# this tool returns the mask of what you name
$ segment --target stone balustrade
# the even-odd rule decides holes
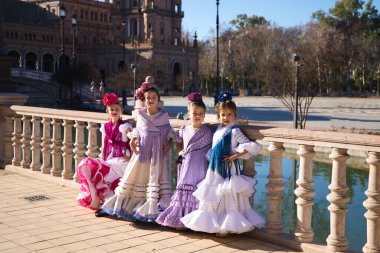
[[[23,78],[41,81],[46,82],[50,82],[52,78],[53,74],[54,73],[40,71],[38,70],[28,70],[21,68],[12,68],[11,72],[11,76],[14,77],[19,78]]]
[[[367,241],[363,248],[364,253],[380,252],[380,136],[344,133],[260,127],[256,126],[241,126],[242,130],[251,138],[267,144],[270,157],[267,190],[268,205],[267,225],[265,230],[252,232],[258,239],[269,239],[273,242],[307,252],[348,252],[348,241],[345,235],[345,223],[348,200],[346,178],[346,161],[349,157],[348,150],[355,150],[365,151],[368,155],[367,162],[369,166],[369,179],[368,188],[365,193],[368,197],[364,204],[367,211],[364,216],[367,220]],[[8,128],[13,126],[13,129],[6,129],[5,160],[12,163],[6,167],[10,169],[36,171],[56,177],[61,177],[65,180],[76,180],[75,168],[84,157],[98,157],[100,150],[100,142],[97,138],[98,124],[107,120],[106,114],[102,113],[84,112],[41,108],[22,106],[12,106],[13,115],[8,115],[6,124]],[[330,158],[332,162],[332,178],[327,199],[331,205],[327,208],[330,212],[330,233],[326,241],[326,245],[318,245],[313,242],[312,214],[313,198],[314,194],[312,172],[312,164],[315,153],[315,147],[331,148]],[[300,160],[299,175],[296,182],[298,186],[295,190],[298,222],[293,237],[285,236],[282,231],[283,227],[283,222],[281,218],[281,204],[284,188],[282,170],[282,157],[285,149],[283,144],[292,144],[298,146],[297,154]],[[255,172],[252,159],[244,162],[243,169],[244,174],[254,176]],[[181,120],[171,119],[171,125],[176,128],[185,123]]]

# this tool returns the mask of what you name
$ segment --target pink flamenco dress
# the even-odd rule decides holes
[[[131,153],[128,136],[125,133],[126,129],[132,130],[132,126],[128,123],[122,120],[118,120],[114,126],[111,121],[101,125],[100,130],[104,137],[103,144],[103,150],[102,159],[98,158],[86,158],[82,160],[78,166],[77,171],[81,191],[77,198],[78,204],[90,209],[97,210],[103,203],[106,197],[113,195],[114,191],[118,184],[120,179],[123,175],[128,163],[125,159],[125,156],[131,157]]]

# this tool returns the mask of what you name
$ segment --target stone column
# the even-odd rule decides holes
[[[21,120],[22,116],[17,114],[15,114],[13,118],[14,122],[13,139],[12,137],[13,145],[12,143],[13,149],[13,154],[12,165],[16,166],[20,166],[22,157],[21,154],[22,154],[21,149],[22,128]]]
[[[300,145],[297,153],[300,157],[299,177],[296,182],[298,186],[295,192],[297,198],[295,202],[297,205],[297,227],[295,233],[297,240],[301,242],[312,242],[314,233],[311,226],[312,214],[312,207],[314,203],[313,198],[315,191],[313,190],[312,165],[313,158],[315,154],[313,146],[304,145]]]
[[[64,130],[64,137],[63,146],[61,150],[63,151],[63,165],[62,178],[67,179],[72,179],[73,177],[72,165],[73,155],[73,150],[72,133],[73,121],[71,120],[67,120],[65,119],[63,124]]]
[[[268,191],[267,195],[268,201],[268,211],[267,209],[268,217],[266,227],[269,234],[282,234],[283,224],[281,218],[281,201],[283,197],[283,192],[284,188],[282,172],[282,154],[284,151],[283,143],[279,142],[270,142],[268,149],[270,152],[270,166],[268,178],[269,182],[266,184],[266,188]]]
[[[22,119],[23,123],[23,128],[22,141],[21,139],[22,144],[21,149],[22,147],[22,154],[23,158],[21,162],[21,166],[24,168],[30,168],[31,160],[31,116],[27,115],[23,115]]]
[[[61,129],[61,125],[62,121],[59,119],[54,118],[52,122],[53,128],[53,135],[52,144],[50,147],[52,151],[51,153],[52,155],[52,162],[51,175],[56,176],[61,176],[61,162],[62,154],[61,147],[62,149]]]
[[[380,152],[369,152],[368,155],[367,162],[370,166],[369,173],[368,189],[365,193],[368,198],[363,204],[367,211],[365,214],[367,221],[367,241],[363,249],[363,253],[380,253],[380,196]]]
[[[13,129],[12,122],[12,114],[11,110],[8,109],[7,112],[4,113],[4,144],[4,160],[2,163],[0,160],[0,168],[4,168],[6,164],[11,164],[12,160],[12,127]],[[0,157],[2,157],[1,153],[0,152]]]
[[[243,169],[242,174],[252,178],[254,178],[254,177],[256,174],[254,163],[254,157],[251,157],[251,158],[243,160]],[[254,206],[254,192],[251,197],[250,195],[249,201],[251,205],[252,209]]]
[[[87,127],[88,131],[88,141],[87,150],[85,154],[89,157],[96,158],[97,158],[98,154],[99,154],[97,142],[97,133],[98,125],[97,123],[89,122]]]
[[[51,152],[51,147],[50,149],[51,143],[50,126],[51,122],[51,118],[44,117],[42,121],[43,127],[43,134],[41,146],[42,148],[42,159],[43,163],[41,167],[41,172],[45,174],[49,174],[51,170],[51,156],[50,158]]]
[[[40,156],[41,154],[41,138],[40,129],[41,117],[33,116],[32,119],[33,126],[32,129],[32,139],[31,143],[32,157],[32,161],[30,167],[33,171],[39,171],[41,168]]]
[[[73,177],[74,181],[78,182],[77,174],[76,174],[79,163],[83,160],[85,152],[84,133],[84,131],[85,123],[81,121],[76,121],[76,122],[74,126],[76,129],[76,138],[75,145],[74,143],[75,148],[73,151],[75,155],[74,157],[75,161],[75,172]]]
[[[330,212],[330,234],[326,240],[329,251],[334,252],[342,252],[347,251],[348,247],[348,241],[346,238],[345,234],[346,206],[349,201],[349,198],[347,194],[348,188],[346,184],[346,160],[350,157],[347,153],[347,149],[336,148],[332,148],[332,153],[328,156],[333,160],[332,169],[332,176],[331,183],[329,186],[331,193],[327,195],[327,199],[330,203],[328,209]]]

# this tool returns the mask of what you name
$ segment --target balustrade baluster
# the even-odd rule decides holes
[[[61,176],[61,164],[62,154],[61,147],[62,149],[61,129],[61,125],[62,121],[59,119],[54,118],[52,122],[53,128],[53,135],[52,144],[50,147],[52,150],[51,155],[52,153],[52,162],[51,175],[56,176]]]
[[[367,221],[367,241],[363,249],[363,253],[379,253],[380,251],[380,194],[380,152],[369,152],[368,155],[367,161],[370,167],[369,172],[368,189],[365,193],[368,198],[363,204],[367,211],[365,214]]]
[[[22,117],[21,115],[15,114],[13,117],[14,123],[13,136],[12,140],[13,142],[12,147],[13,145],[13,154],[12,165],[16,166],[20,166],[22,157],[21,147],[22,129],[21,119]]]
[[[74,126],[76,129],[76,134],[75,148],[73,151],[75,155],[74,157],[75,161],[75,172],[73,177],[74,181],[76,181],[77,183],[78,180],[76,172],[79,164],[84,158],[85,150],[84,135],[84,131],[85,123],[81,121],[76,121],[75,125]]]
[[[348,240],[346,239],[345,232],[346,206],[349,201],[349,198],[347,194],[348,188],[346,182],[346,160],[350,157],[347,153],[347,149],[336,148],[332,148],[332,153],[328,156],[333,160],[332,169],[332,174],[331,183],[329,186],[331,193],[327,195],[327,199],[330,203],[328,209],[330,212],[330,234],[326,240],[328,250],[332,252],[342,252],[347,251],[348,245]]]
[[[12,160],[12,114],[10,110],[5,114],[5,121],[4,140],[4,165],[9,164],[11,164]]]
[[[41,166],[40,158],[41,152],[41,138],[40,129],[41,117],[33,116],[32,119],[33,126],[32,129],[32,134],[31,139],[32,139],[31,143],[32,157],[32,161],[30,167],[33,171],[39,171]]]
[[[266,189],[268,190],[267,196],[268,200],[268,211],[267,209],[268,216],[267,223],[266,227],[269,234],[282,234],[283,224],[281,218],[281,201],[283,196],[284,184],[282,183],[283,179],[282,172],[282,154],[284,151],[283,143],[279,142],[270,142],[268,149],[270,152],[270,168],[268,177],[267,177],[269,181],[266,185]]]
[[[88,126],[86,127],[88,130],[88,141],[87,150],[85,154],[89,157],[93,158],[97,158],[98,154],[99,154],[97,142],[97,133],[98,125],[97,123],[89,122],[88,121]]]
[[[21,166],[24,168],[30,168],[31,160],[31,116],[27,115],[23,115],[22,119],[23,123],[23,128],[22,141],[21,139],[22,144],[21,149],[22,147],[22,155],[23,157],[21,162]]]
[[[62,178],[67,179],[72,179],[73,177],[72,165],[73,155],[73,150],[72,133],[73,121],[64,119],[63,128],[64,126],[64,137],[63,146],[61,150],[63,151],[63,165]]]
[[[294,193],[296,194],[297,198],[295,202],[297,205],[297,227],[295,233],[297,240],[301,242],[312,242],[314,233],[311,225],[312,215],[312,207],[314,203],[313,198],[315,191],[313,190],[312,165],[313,158],[315,154],[313,146],[305,145],[300,145],[297,153],[300,157],[299,173],[298,180],[295,182],[298,186]]]
[[[51,143],[50,126],[51,122],[51,118],[44,117],[42,120],[43,128],[43,134],[41,146],[42,148],[42,160],[43,162],[40,171],[45,174],[49,174],[51,169],[51,147],[50,149]]]
[[[251,158],[243,160],[243,169],[242,174],[252,178],[257,174],[255,168],[254,161],[254,157],[251,157]],[[251,197],[250,195],[249,201],[251,205],[252,209],[254,206],[254,192]]]

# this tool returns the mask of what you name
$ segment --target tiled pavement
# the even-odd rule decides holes
[[[243,235],[237,235],[221,238],[209,234],[186,231],[178,231],[153,225],[137,224],[120,220],[107,218],[95,218],[93,211],[77,206],[75,200],[78,190],[58,183],[59,180],[52,182],[0,169],[0,252],[4,253],[9,252],[21,253],[26,252],[50,252],[54,253],[69,252],[131,252],[135,253],[148,252],[216,252],[220,253],[227,252],[287,252],[287,250],[279,246],[259,241]],[[42,195],[42,199],[35,201],[25,199],[25,197],[32,197]]]

